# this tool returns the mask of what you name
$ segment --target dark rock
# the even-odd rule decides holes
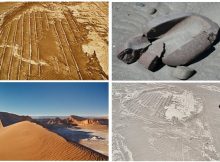
[[[157,9],[156,8],[152,8],[150,11],[151,16],[152,15],[156,13],[157,11]]]

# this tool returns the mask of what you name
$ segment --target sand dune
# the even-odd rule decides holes
[[[105,115],[105,117],[83,117],[72,115],[68,117],[48,117],[39,119],[35,119],[34,123],[35,122],[40,125],[41,125],[51,131],[66,139],[66,140],[71,142],[75,142],[87,147],[100,153],[108,156],[108,119]]]
[[[51,132],[37,124],[28,121],[24,121],[9,126],[1,129],[0,134],[0,141],[1,145],[0,150],[0,160],[108,160],[107,156],[105,156],[89,149],[78,144],[73,144],[69,143],[64,139],[56,134]]]

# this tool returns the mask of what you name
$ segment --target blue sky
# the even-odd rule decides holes
[[[106,83],[57,83],[17,83],[4,83],[0,82],[0,111],[13,113],[21,115],[44,116],[48,115],[51,116],[73,115],[90,116],[100,116],[108,114],[108,84]]]

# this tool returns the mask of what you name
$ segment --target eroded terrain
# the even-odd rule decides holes
[[[180,160],[184,161],[191,160],[220,160],[220,143],[219,139],[220,127],[220,111],[219,109],[220,85],[216,84],[140,84],[113,84],[113,156],[113,160]]]
[[[73,116],[67,117],[66,117],[62,119],[58,117],[52,117],[54,118],[48,117],[36,118],[37,123],[43,126],[53,132],[64,138],[68,141],[72,143],[77,143],[107,156],[108,156],[108,120],[106,117],[102,118],[87,118],[71,115]]]
[[[88,2],[81,3],[77,2],[67,3],[57,3],[51,2],[37,3],[30,2],[26,3],[0,3],[0,79],[9,80],[26,80],[39,79],[56,80],[67,80],[71,79],[76,80],[97,80],[108,79],[108,3],[104,2]]]

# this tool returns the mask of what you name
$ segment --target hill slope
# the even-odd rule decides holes
[[[0,119],[4,127],[8,126],[12,124],[14,124],[18,122],[25,121],[32,121],[32,118],[28,116],[20,116],[15,114],[4,112],[0,112]]]
[[[72,124],[73,125],[108,125],[108,119],[102,118],[85,118],[73,115],[71,115],[71,116],[67,118],[67,122]]]

